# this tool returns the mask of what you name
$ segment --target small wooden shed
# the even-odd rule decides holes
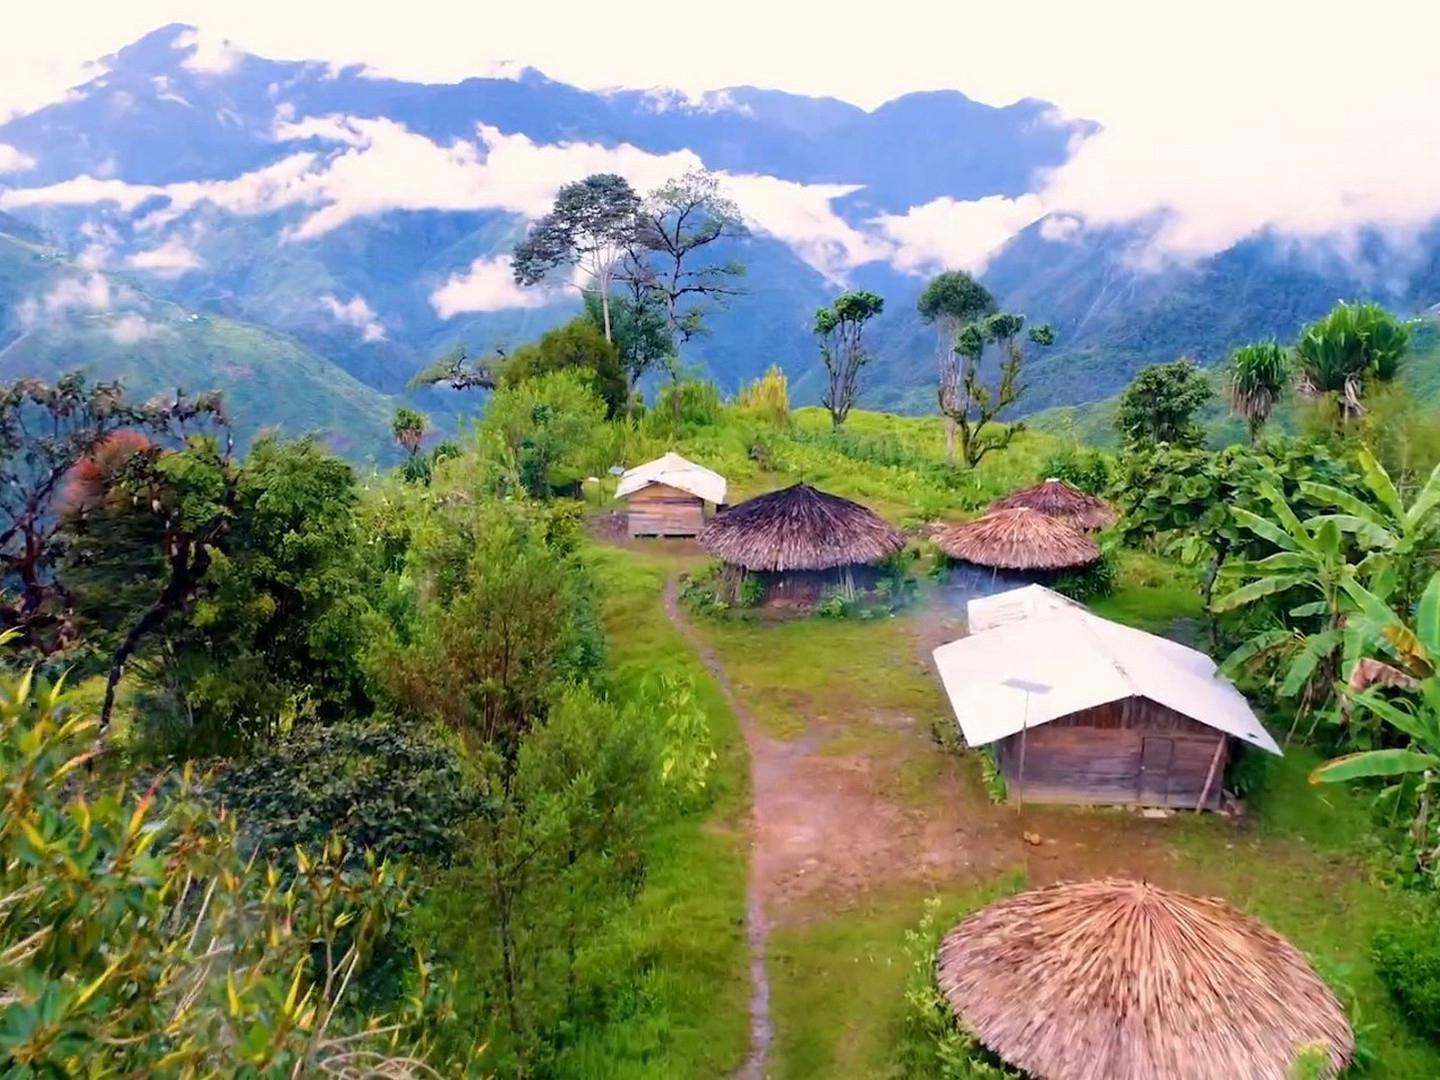
[[[1233,745],[1244,744],[1279,754],[1279,748],[1239,692],[1204,654],[1163,638],[1106,620],[1038,585],[969,601],[970,635],[935,649],[934,659],[966,742],[973,747],[992,745],[1012,799],[1087,804],[1120,804],[1197,809],[1218,807],[1226,764]]]
[[[627,525],[630,537],[695,537],[704,525],[706,502],[719,507],[725,503],[727,483],[723,476],[670,451],[660,458],[629,470],[622,475],[616,494],[628,501]]]

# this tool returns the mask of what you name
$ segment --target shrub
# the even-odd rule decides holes
[[[363,851],[370,850],[380,857],[418,857],[446,861],[457,847],[462,823],[475,813],[475,804],[455,753],[437,739],[390,722],[367,721],[324,726],[308,723],[286,735],[268,753],[219,775],[212,788],[217,799],[237,814],[250,850],[277,851],[292,859],[294,848],[322,845],[332,833],[345,836],[356,861],[363,861]]]
[[[700,616],[717,616],[730,609],[729,591],[724,578],[724,565],[717,561],[712,561],[700,570],[684,576],[681,580],[679,598],[683,606],[691,613]]]
[[[645,417],[646,429],[653,434],[674,433],[676,428],[686,426],[701,427],[715,425],[719,420],[723,410],[723,401],[718,387],[709,380],[686,378],[664,384],[659,391],[655,408]]]
[[[1099,450],[1075,448],[1052,454],[1044,463],[1043,470],[1046,477],[1059,479],[1084,492],[1094,495],[1102,495],[1111,483],[1111,468],[1109,456]]]
[[[1018,1075],[996,1061],[958,1022],[936,982],[936,952],[941,934],[938,897],[926,901],[925,912],[919,927],[906,933],[905,950],[910,969],[905,994],[905,1032],[900,1052],[901,1076],[934,1080],[1008,1080]]]
[[[790,409],[787,377],[779,365],[772,365],[765,374],[748,385],[742,390],[737,400],[739,407],[778,427],[788,426],[790,422]]]
[[[0,851],[0,986],[4,986],[0,1054],[15,1076],[255,1076],[343,1074],[357,1070],[392,1076],[432,1075],[421,1060],[431,1042],[421,1023],[441,1023],[451,1012],[424,976],[385,1021],[352,1015],[354,990],[375,944],[409,907],[402,869],[374,859],[351,869],[339,839],[297,858],[292,876],[240,853],[233,820],[216,816],[189,795],[194,777],[166,785],[158,781],[140,798],[124,790],[105,790],[83,767],[95,742],[95,721],[75,712],[57,687],[9,674],[0,676]]]
[[[1059,575],[1053,584],[1055,590],[1079,602],[1086,603],[1109,596],[1115,591],[1119,576],[1119,567],[1115,553],[1110,547],[1104,546],[1099,560],[1091,566]]]
[[[1378,931],[1373,941],[1372,954],[1377,974],[1398,1004],[1402,1012],[1417,1032],[1435,1041],[1440,1041],[1440,939],[1435,935],[1433,913],[1431,919],[1395,923]]]

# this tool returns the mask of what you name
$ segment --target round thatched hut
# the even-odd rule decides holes
[[[942,552],[951,558],[994,570],[1044,574],[1085,567],[1099,560],[1100,550],[1094,540],[1075,526],[1034,509],[1010,508],[991,512],[975,520],[941,527],[932,538]]]
[[[1085,530],[1095,530],[1107,528],[1117,520],[1117,513],[1107,502],[1095,496],[1088,494],[1057,478],[1050,478],[1037,485],[1015,491],[992,504],[990,508],[992,512],[1006,509],[1025,508],[1036,510],[1050,517],[1059,519]]]
[[[1354,1055],[1354,1036],[1340,1004],[1300,952],[1258,921],[1219,900],[1197,898],[1134,881],[1104,880],[1054,885],[997,902],[961,922],[941,943],[937,961],[938,984],[963,1025],[994,1053],[1027,1074],[1045,1080],[1207,1080],[1214,1077],[1286,1080],[1301,1053],[1316,1046],[1327,1060],[1324,1076],[1338,1075]]]
[[[761,575],[767,599],[810,604],[832,591],[851,596],[881,576],[875,565],[898,553],[905,546],[904,534],[861,504],[817,490],[804,482],[745,501],[711,519],[698,534],[699,544],[738,573]]]

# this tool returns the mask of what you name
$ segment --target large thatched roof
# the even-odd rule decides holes
[[[1286,1080],[1297,1056],[1306,1046],[1320,1045],[1329,1056],[1328,1077],[1342,1071],[1354,1052],[1353,1032],[1337,1000],[1299,951],[1262,924],[1218,900],[1197,898],[1132,881],[1104,880],[1054,885],[995,903],[960,923],[942,942],[937,960],[939,985],[963,1024],[990,1050],[1030,1075],[1047,1080],[1208,1080],[1215,1077]]]
[[[1096,561],[1101,553],[1095,542],[1081,530],[1061,520],[1028,508],[1014,508],[991,512],[976,520],[942,527],[933,536],[935,543],[947,556],[994,569],[1033,571],[1052,571],[1084,566]]]
[[[873,512],[855,502],[820,491],[801,483],[748,500],[713,518],[699,533],[699,544],[725,562],[754,571],[820,570],[879,562],[902,549],[905,541],[904,535]]]
[[[1037,485],[1015,491],[992,504],[991,511],[1024,507],[1040,511],[1048,516],[1064,520],[1083,529],[1104,529],[1114,523],[1117,515],[1113,508],[1102,499],[1081,491],[1060,479],[1050,478]]]

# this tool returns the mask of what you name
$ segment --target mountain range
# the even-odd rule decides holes
[[[352,457],[384,457],[386,419],[412,374],[456,342],[478,353],[523,342],[574,313],[574,292],[518,289],[511,280],[507,253],[563,182],[597,171],[623,172],[641,191],[696,166],[718,171],[752,228],[733,254],[747,265],[747,293],[712,320],[712,333],[688,346],[682,359],[732,390],[776,362],[791,372],[798,397],[818,397],[817,356],[808,328],[814,309],[848,286],[879,291],[888,308],[874,326],[865,403],[891,409],[930,409],[934,340],[913,309],[927,276],[947,265],[977,266],[1005,307],[1054,326],[1059,343],[1032,363],[1027,409],[1097,400],[1116,392],[1142,364],[1186,354],[1213,363],[1237,343],[1272,334],[1285,338],[1343,297],[1377,298],[1410,313],[1440,302],[1440,226],[1414,237],[1362,236],[1342,250],[1260,233],[1210,257],[1155,264],[1138,256],[1156,221],[1094,227],[1040,205],[1040,182],[1100,128],[1035,99],[996,108],[951,91],[909,94],[868,111],[841,101],[738,86],[695,97],[663,89],[580,90],[528,69],[451,84],[415,84],[315,61],[277,61],[204,44],[192,28],[168,25],[103,60],[97,76],[62,100],[0,126],[0,377],[50,373],[82,363],[137,390],[224,389],[242,430],[320,431]],[[421,403],[441,412],[456,402],[431,391]]]

